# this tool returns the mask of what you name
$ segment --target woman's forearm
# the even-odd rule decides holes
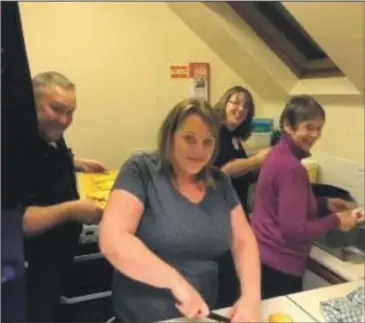
[[[234,260],[236,271],[240,282],[241,288],[241,294],[247,299],[248,299],[254,303],[260,302],[261,298],[261,268],[258,248],[256,240],[252,232],[250,237],[246,237],[244,241],[237,241],[235,245],[232,246],[232,252]]]
[[[233,177],[238,176],[242,176],[251,171],[256,169],[260,167],[261,164],[259,159],[255,156],[251,156],[253,157],[245,158],[241,158],[235,159],[229,162],[222,166],[221,170],[228,176],[232,176]]]
[[[132,234],[124,233],[125,234],[120,234],[117,240],[112,241],[108,236],[100,240],[100,249],[104,255],[118,271],[135,280],[159,288],[172,289],[182,276],[178,273],[179,272],[163,261],[145,246],[141,240]]]

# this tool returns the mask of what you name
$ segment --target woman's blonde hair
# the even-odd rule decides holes
[[[159,131],[158,142],[158,152],[161,169],[168,176],[174,175],[171,158],[172,156],[172,147],[175,133],[179,128],[186,118],[194,114],[200,116],[208,126],[214,137],[215,141],[215,149],[212,157],[208,164],[204,166],[202,170],[197,174],[195,179],[203,181],[206,185],[214,185],[212,174],[213,163],[217,153],[218,149],[219,130],[221,126],[221,120],[217,112],[205,100],[195,99],[186,99],[175,105],[175,106],[168,114],[163,122]]]

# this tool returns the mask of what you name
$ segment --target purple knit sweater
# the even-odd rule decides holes
[[[318,217],[319,212],[328,212],[325,199],[316,199],[313,194],[306,169],[301,163],[301,159],[310,156],[296,146],[289,136],[283,135],[280,141],[272,150],[266,159],[261,169],[258,183],[256,188],[255,203],[252,219],[252,226],[258,241],[262,262],[275,269],[291,275],[300,276],[304,273],[308,257],[314,240],[339,226],[339,220],[335,214],[330,214],[322,217]]]

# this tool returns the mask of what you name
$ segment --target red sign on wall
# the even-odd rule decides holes
[[[185,79],[189,77],[189,67],[186,65],[171,65],[170,68],[170,74],[172,79]]]

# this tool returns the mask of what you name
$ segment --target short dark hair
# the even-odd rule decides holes
[[[319,118],[323,119],[325,122],[325,112],[322,106],[312,97],[308,95],[300,95],[291,97],[286,104],[281,114],[279,123],[282,131],[286,124],[295,129],[296,129],[299,124],[305,121],[313,120]]]
[[[238,126],[233,130],[232,134],[242,140],[247,140],[251,135],[253,128],[253,120],[255,113],[255,106],[252,94],[249,90],[243,87],[239,86],[235,86],[228,89],[217,102],[214,107],[218,112],[224,122],[226,121],[226,107],[228,102],[232,96],[237,93],[244,93],[247,98],[248,111],[246,119]]]

